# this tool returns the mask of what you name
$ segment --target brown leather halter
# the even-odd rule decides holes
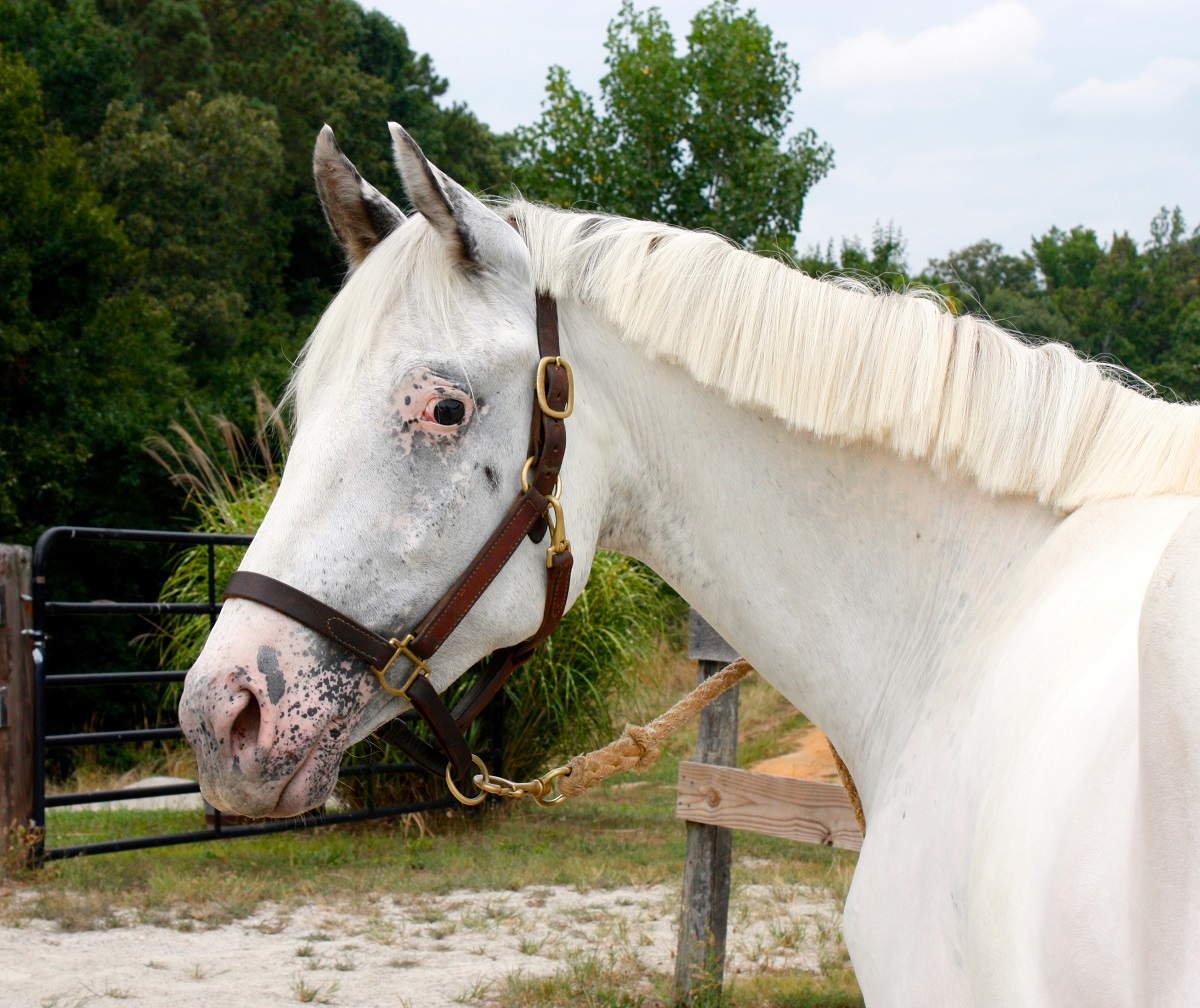
[[[502,687],[513,671],[530,658],[535,646],[552,632],[562,618],[569,589],[573,559],[565,531],[557,487],[566,445],[565,419],[573,409],[572,371],[560,355],[556,303],[549,295],[539,293],[536,299],[539,360],[528,457],[522,476],[522,492],[468,567],[413,630],[402,639],[384,637],[310,595],[266,575],[240,570],[231,575],[223,597],[249,599],[279,611],[341,646],[368,663],[386,691],[406,698],[428,725],[441,750],[427,744],[398,719],[377,733],[433,773],[464,781],[474,762],[464,732]],[[498,650],[477,664],[478,678],[451,711],[429,682],[428,662],[488,588],[525,537],[541,543],[548,530],[552,538],[546,554],[548,571],[543,618],[539,629],[526,641]],[[392,686],[388,677],[399,658],[411,664],[402,686]]]

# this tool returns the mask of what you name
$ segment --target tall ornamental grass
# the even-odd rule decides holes
[[[619,553],[598,552],[587,587],[553,635],[539,646],[530,661],[516,672],[504,689],[502,732],[503,774],[517,779],[533,775],[567,757],[609,741],[620,726],[614,724],[614,709],[627,706],[643,689],[651,665],[667,632],[682,618],[681,601],[644,565]],[[169,437],[156,439],[148,448],[184,491],[198,532],[254,533],[265,515],[278,485],[288,435],[272,405],[258,393],[258,430],[250,442],[225,418],[213,417],[206,423],[191,413],[192,429],[174,424]],[[182,616],[165,620],[157,640],[163,667],[188,668],[197,658],[210,628],[207,616]],[[208,599],[206,547],[184,550],[171,570],[160,595],[162,602],[202,602]],[[430,793],[430,782],[379,780],[372,800],[379,804],[407,801]],[[348,751],[349,762],[404,762],[409,758],[373,736]],[[216,553],[217,594],[241,560],[243,548],[219,548]],[[353,805],[365,801],[364,786],[358,779],[343,784],[344,798]],[[478,724],[469,738],[481,750],[492,745]]]
[[[255,388],[256,431],[249,443],[236,425],[223,416],[213,415],[206,424],[189,406],[190,427],[174,422],[167,437],[152,438],[146,449],[185,493],[185,506],[194,514],[194,531],[228,534],[255,534],[275,495],[289,442],[288,431],[267,395]],[[154,639],[163,668],[188,668],[195,662],[209,633],[210,621],[206,615],[167,616]],[[201,545],[184,551],[172,566],[159,596],[162,602],[208,602],[208,549]],[[217,594],[238,566],[246,550],[241,547],[218,547],[214,553],[214,570]]]

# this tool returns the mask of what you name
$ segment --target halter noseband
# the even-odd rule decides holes
[[[405,698],[428,725],[440,749],[427,744],[398,719],[376,733],[433,773],[463,781],[474,764],[464,733],[519,666],[529,659],[534,649],[560,622],[565,608],[573,562],[557,488],[566,445],[565,419],[573,409],[572,371],[559,354],[557,308],[552,296],[540,293],[536,297],[537,335],[540,355],[528,458],[522,473],[522,493],[465,570],[411,633],[402,638],[386,639],[350,617],[290,585],[261,574],[239,570],[230,577],[223,598],[246,598],[281,612],[337,644],[368,663],[385,691]],[[548,530],[552,538],[547,553],[547,583],[542,624],[529,639],[495,652],[474,666],[480,675],[451,711],[430,683],[427,663],[468,613],[526,537],[541,543]],[[399,658],[411,665],[402,686],[394,687],[388,680]]]

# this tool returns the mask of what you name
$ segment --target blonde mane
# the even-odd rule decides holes
[[[731,402],[768,412],[796,429],[841,442],[874,442],[943,470],[958,470],[990,493],[1026,495],[1066,512],[1093,501],[1131,495],[1200,494],[1200,409],[1147,397],[1115,380],[1105,368],[1058,344],[1028,345],[989,321],[971,316],[954,317],[934,300],[912,294],[874,293],[807,276],[778,262],[740,250],[718,236],[632,220],[557,210],[517,200],[497,209],[518,222],[531,254],[533,283],[560,299],[580,299],[651,356],[683,367],[700,383],[725,393]]]

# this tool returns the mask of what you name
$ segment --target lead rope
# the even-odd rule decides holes
[[[861,833],[865,836],[866,823],[860,795],[850,773],[833,744],[827,740],[841,783],[850,803]]]
[[[481,792],[472,798],[462,795],[447,769],[446,780],[452,793],[462,804],[477,805],[489,794],[509,798],[532,797],[539,805],[551,806],[578,795],[616,773],[628,770],[645,771],[661,756],[662,745],[669,736],[690,720],[705,706],[754,670],[749,663],[739,658],[705,681],[660,716],[644,726],[627,725],[619,738],[600,749],[574,757],[568,764],[556,768],[531,782],[513,782],[490,774],[480,757],[473,756],[474,764],[482,771],[472,779]]]
[[[576,756],[565,765],[556,768],[531,782],[513,782],[489,773],[486,766],[477,755],[472,758],[481,771],[472,779],[481,792],[470,799],[462,794],[447,770],[446,781],[455,797],[465,805],[478,805],[488,794],[508,798],[531,797],[540,805],[551,806],[578,795],[616,773],[631,770],[642,772],[649,768],[661,754],[664,741],[705,706],[755,670],[744,659],[738,658],[704,682],[657,718],[645,726],[627,725],[619,738],[598,750]],[[834,747],[829,743],[838,773],[860,829],[864,836],[866,824],[860,797],[849,771]]]

